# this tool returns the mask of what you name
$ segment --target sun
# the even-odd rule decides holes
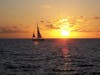
[[[58,37],[64,38],[68,37],[66,38],[70,37],[71,33],[71,29],[72,29],[71,25],[69,21],[70,20],[66,18],[62,18],[58,20],[53,24],[58,27],[58,32],[55,34],[60,36]],[[57,30],[56,29],[56,31],[57,31]]]
[[[69,36],[69,33],[71,32],[63,30],[61,32],[62,37],[63,36]]]

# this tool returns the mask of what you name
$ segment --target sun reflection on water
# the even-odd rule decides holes
[[[63,57],[67,57],[67,55],[69,52],[70,51],[66,48],[62,48],[61,50],[62,54]]]
[[[32,42],[35,44],[33,45],[39,45],[39,42],[37,41]]]
[[[68,40],[66,39],[58,39],[60,40],[56,40],[54,44],[54,46],[56,46],[60,48],[61,55],[64,57],[70,56],[69,55],[68,42]]]

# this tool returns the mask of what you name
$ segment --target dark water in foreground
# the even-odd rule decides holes
[[[100,39],[64,39],[51,39],[43,41],[38,42],[26,39],[27,40],[15,39],[1,39],[0,42],[0,75],[100,75]]]

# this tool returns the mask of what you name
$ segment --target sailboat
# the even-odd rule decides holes
[[[34,32],[33,35],[34,36],[32,36],[34,41],[44,40],[42,37],[41,33],[40,32],[38,24],[37,25],[37,35],[36,37]]]

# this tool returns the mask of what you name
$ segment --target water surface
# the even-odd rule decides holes
[[[100,75],[100,39],[47,39],[43,41],[33,41],[30,39],[0,39],[0,75]]]

